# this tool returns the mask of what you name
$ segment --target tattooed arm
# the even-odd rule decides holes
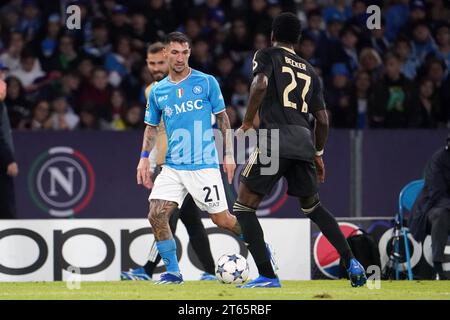
[[[224,138],[225,144],[225,153],[223,165],[224,172],[227,174],[228,181],[231,185],[234,173],[236,167],[234,159],[233,144],[233,138],[227,113],[224,111],[216,115],[216,121],[219,128]]]
[[[150,166],[149,157],[141,157],[138,164],[137,171],[137,183],[144,186],[149,189],[153,187],[153,182],[151,178]],[[145,129],[144,134],[142,148],[142,152],[146,152],[150,153],[154,147],[156,138],[157,130],[154,126],[147,125]]]

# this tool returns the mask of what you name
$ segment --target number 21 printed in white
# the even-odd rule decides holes
[[[297,104],[289,100],[288,96],[290,92],[296,88],[296,84],[294,72],[291,68],[284,66],[283,65],[282,70],[283,73],[289,73],[291,76],[291,81],[289,85],[285,89],[283,93],[283,103],[284,107],[289,107],[297,109]],[[306,113],[308,112],[308,105],[306,101],[306,95],[309,90],[311,82],[311,77],[303,73],[297,72],[296,76],[301,79],[305,80],[305,84],[301,93],[303,103],[302,105],[301,112]]]

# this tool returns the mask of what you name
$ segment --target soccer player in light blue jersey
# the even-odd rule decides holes
[[[208,212],[213,222],[218,226],[231,231],[237,235],[241,234],[240,227],[235,216],[230,214],[227,204],[211,122],[212,113],[216,116],[216,122],[225,140],[225,151],[223,167],[230,184],[236,167],[234,160],[231,134],[229,120],[225,110],[225,106],[218,82],[213,76],[191,69],[188,64],[190,53],[190,41],[183,33],[173,32],[166,37],[164,53],[169,63],[169,75],[151,88],[145,115],[145,122],[151,129],[149,145],[151,150],[155,144],[156,128],[163,120],[168,138],[168,148],[165,164],[155,182],[149,198],[150,204],[149,220],[153,230],[158,250],[168,271],[161,275],[159,284],[178,284],[183,282],[176,254],[176,244],[170,229],[168,221],[173,209],[181,206],[186,195],[190,194],[199,208]],[[145,175],[144,180],[150,178]]]

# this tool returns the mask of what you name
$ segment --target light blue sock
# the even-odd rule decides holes
[[[167,272],[176,273],[180,273],[180,271],[176,254],[176,243],[174,239],[170,239],[161,241],[157,241],[156,244],[157,248],[166,267]]]

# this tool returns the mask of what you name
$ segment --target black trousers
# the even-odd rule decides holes
[[[13,178],[6,174],[6,168],[0,168],[0,219],[14,219],[16,216],[16,205],[15,196],[14,183]]]
[[[450,210],[445,208],[433,208],[428,212],[427,217],[429,226],[429,230],[431,235],[432,241],[431,243],[432,249],[433,262],[445,262],[444,256],[444,252],[447,242],[448,237],[450,233]]]

